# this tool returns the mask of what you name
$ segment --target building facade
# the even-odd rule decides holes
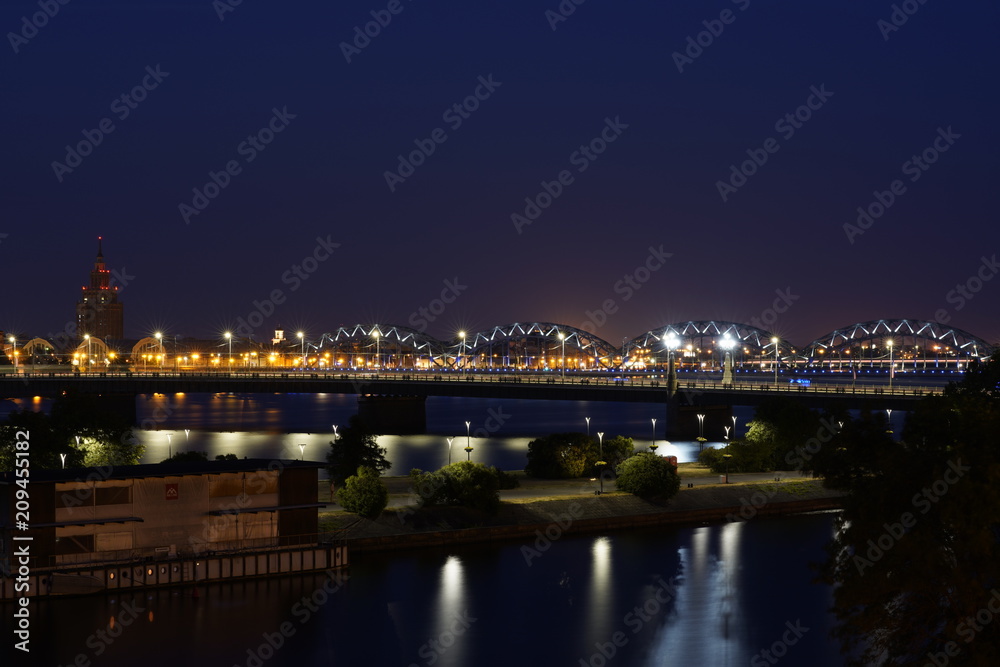
[[[90,273],[90,284],[81,288],[82,292],[76,308],[77,335],[81,338],[86,335],[104,340],[118,340],[123,338],[123,306],[118,297],[118,287],[110,285],[111,273],[106,267],[102,250],[102,237],[99,237],[99,247],[93,270]]]

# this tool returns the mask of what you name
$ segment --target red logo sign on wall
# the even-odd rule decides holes
[[[169,483],[165,485],[165,499],[168,501],[173,500],[177,500],[179,497],[178,483]]]

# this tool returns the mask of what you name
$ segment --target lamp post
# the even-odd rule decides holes
[[[722,384],[732,384],[733,380],[733,360],[731,354],[732,349],[736,343],[728,334],[722,338],[720,345],[724,349],[723,369]]]
[[[728,477],[728,473],[729,459],[733,456],[729,454],[726,454],[722,456],[724,457],[726,466],[725,471],[725,483],[728,484],[729,482]]]
[[[7,338],[12,343],[12,350],[11,355],[13,359],[13,364],[15,372],[17,371],[18,365],[16,343],[16,337],[12,335]]]
[[[677,379],[674,356],[674,351],[679,344],[679,339],[672,333],[664,340],[668,350],[668,392],[671,396],[677,391]]]
[[[168,458],[172,458],[172,451],[171,440],[172,434],[168,433],[166,435],[168,443]]]
[[[165,349],[163,345],[162,336],[162,332],[156,332],[153,336],[157,339],[160,350],[160,366],[162,370],[164,360],[166,355],[165,353]]]
[[[334,432],[334,443],[335,443],[338,437],[338,425],[333,423],[332,428]]]
[[[891,434],[892,431],[891,424],[891,417],[892,409],[886,409],[887,417],[887,422],[888,430]]]
[[[604,467],[606,463],[603,459],[603,432],[598,432],[600,452],[599,459],[597,463],[599,467],[599,473],[600,493],[603,494],[603,473]]]
[[[655,434],[655,430],[656,418],[651,418],[652,426],[652,442],[650,446],[650,450],[655,453],[658,446],[656,443]]]
[[[306,359],[305,356],[305,351],[304,347],[305,345],[304,332],[298,331],[296,335],[300,339],[301,353],[302,358],[301,363],[301,368],[305,368]]]
[[[376,345],[376,349],[375,368],[380,368],[380,332],[377,328],[372,331],[372,335],[375,339]]]
[[[590,417],[585,417],[585,419],[587,426],[587,435],[589,441],[590,433]]]
[[[706,415],[700,413],[696,415],[698,419],[699,425],[699,438],[704,438],[704,420]]]
[[[86,366],[89,371],[90,366],[91,348],[91,339],[90,334],[84,334],[84,338],[87,342],[88,351],[87,356],[87,364]]]
[[[63,470],[67,466],[65,465],[67,453],[60,453],[59,455],[61,459],[62,466]]]
[[[732,432],[733,436],[733,438],[735,438],[737,430],[737,418],[734,414],[731,418],[733,422]]]
[[[777,337],[772,337],[771,341],[775,347],[775,359],[774,376],[774,380],[775,388],[777,388],[778,382],[778,376],[779,354],[779,348],[778,344],[779,340]]]
[[[561,376],[564,380],[565,376],[565,335],[561,332],[559,332],[558,337],[561,342],[562,349],[561,356]]]
[[[304,460],[304,450],[306,446],[305,444],[299,443],[298,446],[300,450],[300,460]]]
[[[467,460],[471,460],[471,452],[473,449],[471,446],[471,440],[470,431],[471,421],[464,421],[467,428],[467,445],[465,449],[467,453]]]
[[[224,337],[228,342],[228,354],[229,358],[230,368],[231,370],[232,358],[232,333],[228,331],[224,333]]]
[[[462,374],[463,380],[465,377],[465,361],[464,357],[466,336],[466,331],[460,331],[459,336],[461,340],[461,344],[460,359],[462,363]]]
[[[890,358],[889,377],[889,381],[888,383],[890,391],[892,390],[892,386],[894,373],[894,365],[893,346],[894,342],[892,339],[888,339],[886,343],[889,349]]]
[[[730,427],[728,426],[724,426],[725,432],[725,439],[728,444],[729,437]]]
[[[450,465],[452,462],[452,444],[454,439],[453,437],[449,437],[448,439],[447,437],[448,447],[448,464]]]

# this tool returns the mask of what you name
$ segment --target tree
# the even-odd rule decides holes
[[[355,415],[350,418],[349,425],[340,431],[340,436],[331,445],[331,449],[327,456],[329,477],[333,483],[340,486],[362,466],[371,468],[380,474],[392,466],[385,456],[387,449],[378,446],[376,436],[368,431],[363,422]]]
[[[640,452],[627,459],[618,466],[616,485],[618,490],[628,492],[645,499],[655,499],[666,500],[673,497],[680,490],[680,480],[675,468],[662,457],[656,455],[651,452]]]
[[[995,357],[945,394],[921,400],[908,420],[899,441],[893,440],[882,413],[866,414],[849,423],[814,456],[815,473],[825,475],[824,485],[847,491],[822,576],[833,588],[838,627],[835,632],[853,664],[925,664],[929,657],[941,655],[927,664],[992,665],[1000,662],[1000,623],[984,624],[982,614],[1000,587],[1000,524],[996,512],[1000,504],[1000,436],[1000,395],[994,391],[1000,360]]]
[[[607,465],[613,468],[634,454],[634,443],[632,438],[619,435],[604,442],[603,447],[603,458],[601,455],[601,449],[598,443],[594,443],[591,454],[588,457],[588,464],[592,463],[589,458],[593,457],[593,463],[602,457]]]
[[[535,439],[529,442],[525,471],[527,475],[538,478],[558,479],[580,477],[588,470],[588,460],[591,468],[597,459],[597,443],[582,433],[563,433]]]
[[[370,519],[374,519],[378,517],[388,504],[388,491],[381,479],[378,471],[370,467],[362,466],[357,469],[356,475],[347,478],[343,487],[338,491],[337,496],[338,501],[344,509]]]
[[[28,430],[30,435],[32,466],[38,468],[61,468],[63,464],[60,454],[66,454],[65,467],[119,465],[132,465],[138,463],[144,450],[133,434],[132,427],[122,415],[112,409],[98,396],[65,394],[55,399],[49,414],[24,410],[10,413],[0,426],[0,470],[12,470],[16,431]]]
[[[516,479],[492,466],[467,461],[454,463],[444,467],[435,472],[425,472],[418,469],[411,470],[410,476],[413,490],[420,498],[422,505],[456,505],[475,509],[490,514],[495,513],[500,506],[499,492],[500,488],[514,488],[511,481],[516,485]]]

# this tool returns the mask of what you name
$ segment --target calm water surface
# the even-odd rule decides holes
[[[410,665],[466,666],[479,665],[603,665],[601,651],[615,654],[606,664],[628,666],[748,665],[764,649],[783,655],[782,664],[818,667],[841,664],[835,644],[829,639],[831,590],[814,582],[810,562],[823,559],[823,544],[832,535],[832,514],[819,514],[730,524],[561,539],[534,553],[530,543],[426,550],[398,554],[357,556],[339,589],[327,595],[319,575],[200,587],[197,599],[190,589],[166,589],[143,594],[42,601],[33,607],[35,627],[49,629],[38,636],[31,664],[66,665],[82,654],[95,665]],[[120,634],[112,640],[109,622],[114,615],[131,623],[115,622]],[[313,610],[302,604],[303,598],[314,601]],[[795,639],[794,645],[783,644],[782,636]],[[265,637],[282,646],[274,651]]]

